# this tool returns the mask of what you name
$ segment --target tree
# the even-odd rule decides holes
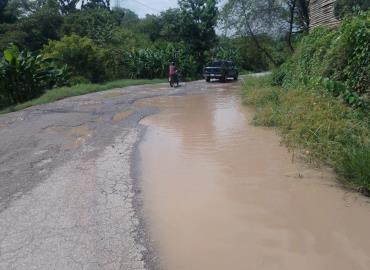
[[[309,30],[309,21],[310,23],[309,16],[309,0],[287,0],[286,2],[288,18],[287,21],[289,26],[287,36],[287,42],[290,50],[294,53],[294,48],[292,42],[292,38],[295,33],[299,32],[303,32],[307,33]]]
[[[120,17],[121,22],[122,26],[129,27],[129,28],[133,27],[140,22],[140,20],[137,14],[134,12],[128,9],[118,7],[114,7],[112,10],[114,15]]]
[[[0,0],[0,24],[3,23],[14,23],[18,18],[20,14],[19,13],[20,4],[19,1],[14,1],[16,0],[11,1],[7,0]]]
[[[161,38],[162,22],[160,16],[152,15],[148,15],[147,13],[146,17],[139,22],[134,29],[134,31],[143,33],[147,35],[149,35],[148,36],[152,42],[154,42]]]
[[[83,10],[76,12],[70,14],[64,17],[64,23],[62,27],[61,31],[63,35],[67,35],[76,34],[80,36],[92,38],[95,42],[99,44],[103,44],[107,42],[111,39],[115,32],[117,27],[120,26],[122,17],[118,16],[110,11],[105,9],[83,9]]]
[[[59,12],[59,4],[54,0],[46,0],[42,6],[34,13],[30,15],[19,21],[19,29],[26,33],[25,46],[32,51],[40,50],[43,46],[43,45],[47,43],[49,39],[54,40],[59,38],[59,30],[63,22],[63,18]]]
[[[13,43],[17,45],[22,49],[26,48],[32,51],[36,51],[40,49],[47,43],[49,39],[59,39],[59,30],[63,22],[63,18],[59,12],[59,6],[56,0],[46,0],[42,1],[37,1],[38,8],[32,7],[32,12],[28,11],[30,15],[22,17],[12,24],[1,25],[0,30],[0,46],[3,50],[9,43]]]
[[[5,17],[5,13],[4,15],[6,7],[8,4],[8,0],[0,0],[0,23],[2,23],[6,21]]]
[[[294,24],[294,15],[296,10],[297,0],[288,0],[287,3],[287,4],[289,11],[289,28],[288,35],[287,39],[288,45],[291,51],[294,52],[294,49],[292,43],[292,36]]]
[[[180,17],[181,27],[180,29],[181,37],[187,44],[189,48],[193,53],[196,60],[200,66],[206,62],[205,53],[211,49],[217,43],[217,37],[215,31],[215,27],[217,23],[218,9],[216,0],[179,0],[178,2],[180,9]]]
[[[310,21],[309,10],[310,0],[297,0],[296,11],[296,25],[298,26],[298,30],[308,33],[309,29]]]
[[[72,73],[72,74],[81,76],[93,82],[99,82],[104,80],[105,73],[103,63],[102,50],[90,39],[86,37],[80,37],[76,35],[64,36],[60,41],[49,41],[48,45],[45,46],[42,53],[46,56],[56,60],[61,66],[67,65]]]
[[[266,35],[276,38],[286,37],[286,43],[290,51],[294,51],[293,41],[295,34],[309,31],[309,4],[310,0],[262,0],[258,1],[250,0],[228,0],[223,9],[222,16],[223,24],[226,29],[231,29],[236,36],[251,36],[256,45],[266,56],[272,63],[277,64],[277,62],[270,51],[260,42],[258,37]]]
[[[81,8],[84,9],[105,9],[109,10],[110,8],[110,0],[86,0],[86,3],[85,0],[82,0]]]
[[[180,30],[182,27],[182,20],[179,19],[182,17],[181,11],[178,9],[168,9],[160,14],[160,22],[161,28],[160,35],[163,40],[171,42],[179,42],[183,40],[183,38]]]
[[[365,11],[369,9],[370,7],[370,1],[368,0],[337,0],[335,4],[335,13],[336,17],[340,19],[349,14],[353,14],[358,12],[359,11]]]
[[[183,40],[182,35],[180,30],[182,27],[182,21],[181,19],[182,15],[180,9],[169,9],[160,13],[160,15],[146,15],[146,17],[140,21],[136,29],[138,32],[142,32],[147,34],[153,42],[160,40],[164,41],[175,42],[179,42]]]
[[[80,0],[58,0],[59,3],[61,8],[61,12],[64,14],[68,14],[76,11],[77,9],[77,5]]]
[[[270,0],[262,0],[258,1],[250,0],[228,0],[223,9],[222,16],[223,25],[225,29],[231,29],[234,31],[234,35],[244,37],[251,37],[255,44],[275,66],[277,62],[267,48],[266,49],[259,40],[258,36],[266,34],[270,36],[278,36],[281,32],[281,30],[286,28],[286,25],[280,16],[282,15],[280,1]]]
[[[8,46],[8,45],[12,43],[19,46],[20,48],[24,48],[26,43],[26,39],[28,35],[28,34],[21,29],[20,30],[19,24],[0,24],[0,51],[1,51],[5,50]]]

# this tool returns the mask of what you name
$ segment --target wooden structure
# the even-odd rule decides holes
[[[310,29],[312,29],[318,26],[322,26],[333,27],[337,26],[339,24],[339,20],[337,20],[334,14],[334,8],[335,0],[311,0],[310,3],[309,10],[310,8]]]

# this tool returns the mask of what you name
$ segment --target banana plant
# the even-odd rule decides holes
[[[11,105],[27,101],[40,95],[47,89],[65,84],[67,80],[68,75],[66,67],[57,68],[50,59],[44,59],[42,55],[33,56],[28,50],[20,51],[17,46],[11,45],[3,52],[3,56],[0,60],[0,98],[5,99],[7,101],[2,100],[1,103]]]
[[[196,76],[196,64],[192,55],[187,51],[185,46],[181,44],[167,44],[164,46],[154,47],[150,47],[142,49],[133,49],[125,53],[124,58],[125,67],[128,71],[130,78],[154,78],[159,77],[164,78],[168,76],[168,67],[170,62],[176,62],[176,64],[181,71],[183,76],[192,77]]]

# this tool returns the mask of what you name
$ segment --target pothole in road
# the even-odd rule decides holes
[[[102,107],[102,102],[96,101],[83,101],[78,103],[80,104],[78,105],[85,107],[95,109],[93,108],[97,109]]]
[[[50,158],[46,159],[40,161],[35,164],[36,167],[42,167],[52,162],[52,159]]]
[[[65,126],[51,127],[47,128],[47,130],[56,133],[62,134],[66,137],[66,141],[64,145],[64,149],[71,150],[79,148],[84,144],[89,136],[91,131],[86,124],[84,124],[79,126],[73,127],[63,127]]]
[[[113,117],[113,120],[116,121],[121,121],[125,119],[132,114],[133,111],[131,110],[127,110],[129,111],[124,111],[116,113]]]
[[[44,154],[48,152],[48,150],[41,150],[36,152],[35,151],[34,155],[39,156]]]
[[[80,137],[79,137],[75,139],[70,139],[70,141],[65,144],[64,147],[65,149],[70,150],[78,149],[79,148],[86,143],[86,138]]]
[[[106,93],[100,96],[102,97],[99,98],[104,99],[108,99],[112,98],[119,97],[126,95],[127,95],[127,93],[119,92],[112,92],[110,93]]]

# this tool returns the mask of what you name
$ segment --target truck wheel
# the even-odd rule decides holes
[[[210,77],[207,77],[206,80],[206,82],[210,82],[211,78],[210,80]]]
[[[238,80],[238,76],[235,76],[234,79],[236,82]]]

